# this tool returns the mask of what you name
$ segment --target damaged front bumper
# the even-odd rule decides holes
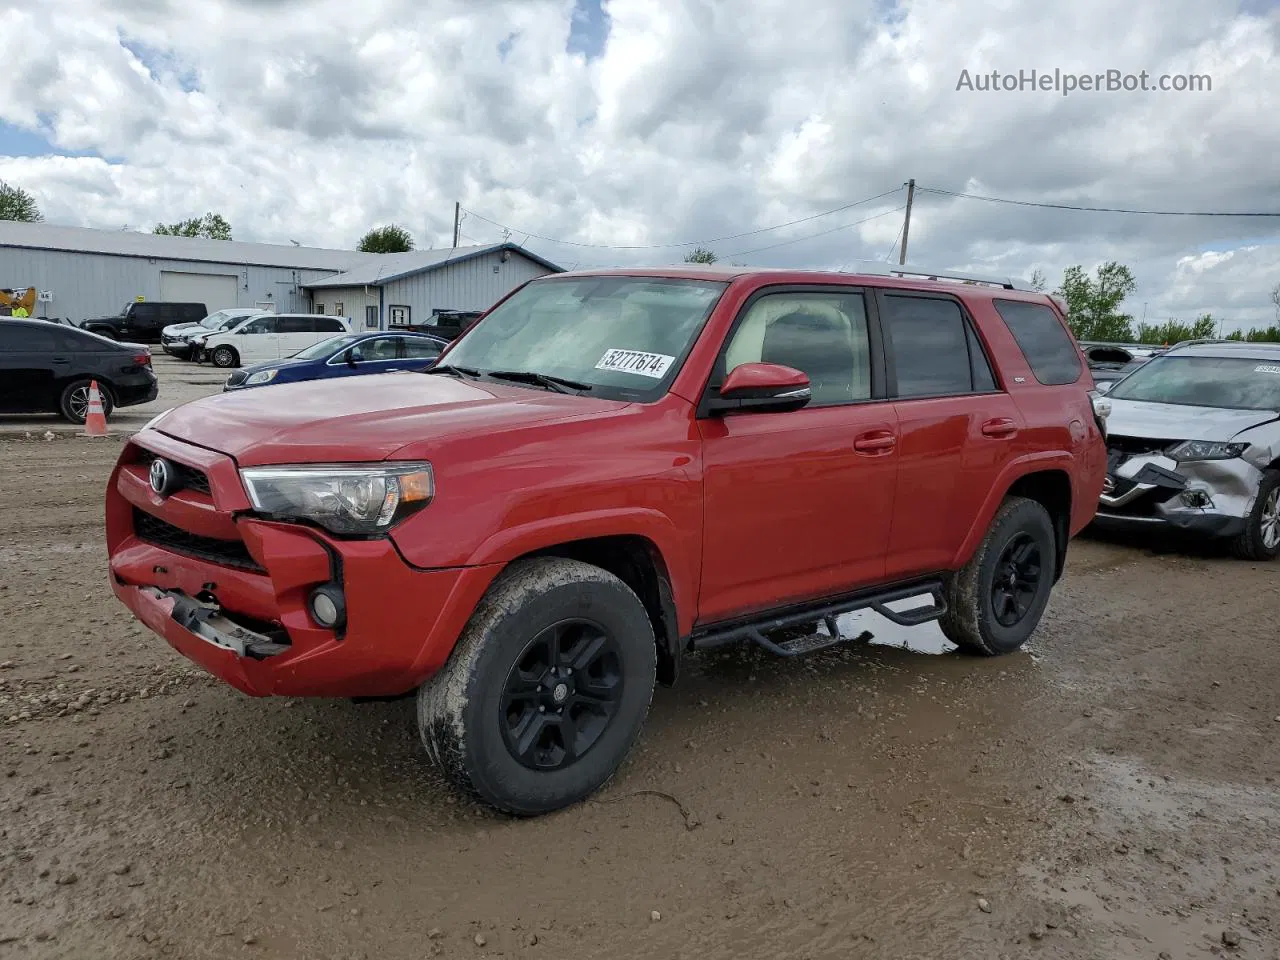
[[[1243,459],[1177,461],[1162,453],[1155,452],[1123,458],[1113,455],[1097,514],[1097,521],[1115,524],[1162,526],[1207,536],[1231,538],[1244,532],[1262,480],[1262,471]]]

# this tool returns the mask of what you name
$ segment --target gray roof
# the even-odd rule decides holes
[[[309,289],[369,286],[375,286],[440,267],[448,263],[455,263],[503,250],[512,251],[556,273],[563,272],[563,268],[514,243],[500,243],[487,245],[417,251],[393,254],[368,255],[374,257],[339,275],[306,284]]]
[[[0,220],[0,248],[9,247],[106,254],[122,256],[332,271],[350,270],[368,262],[380,259],[379,255],[350,250],[336,250],[284,245],[165,236],[124,230],[115,231]]]

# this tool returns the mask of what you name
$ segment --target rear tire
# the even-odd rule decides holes
[[[1272,561],[1280,555],[1280,470],[1266,470],[1263,475],[1254,505],[1246,520],[1246,530],[1232,542],[1232,552],[1240,559],[1258,562]]]
[[[1038,626],[1052,590],[1056,560],[1056,537],[1051,517],[1039,502],[1019,497],[1009,497],[1000,507],[985,538],[969,562],[949,579],[946,590],[947,612],[939,622],[945,636],[963,652],[993,657],[1014,652],[1022,646]]]
[[[231,368],[239,365],[239,358],[237,353],[234,348],[227,346],[219,346],[212,351],[211,358],[212,363],[217,367],[222,368]]]
[[[504,812],[522,817],[544,814],[581,801],[602,787],[615,773],[634,744],[647,714],[656,678],[656,647],[652,626],[642,602],[620,579],[596,566],[561,558],[536,558],[514,564],[500,575],[477,607],[445,667],[418,691],[418,730],[430,758],[460,790]]]
[[[89,391],[91,379],[78,379],[67,385],[60,396],[59,405],[59,412],[64,419],[74,424],[84,424],[87,412]],[[109,419],[114,409],[114,402],[109,388],[100,382],[98,385],[105,418]]]

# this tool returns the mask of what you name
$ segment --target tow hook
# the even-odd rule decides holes
[[[230,650],[240,656],[260,660],[285,652],[290,649],[288,644],[279,643],[269,637],[236,624],[224,615],[220,606],[211,602],[202,602],[176,590],[165,590],[155,587],[144,587],[143,591],[159,599],[173,599],[171,618],[190,632],[217,646]]]

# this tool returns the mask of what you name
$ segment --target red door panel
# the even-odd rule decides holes
[[[1005,464],[1016,455],[1022,415],[1008,394],[982,394],[932,399],[900,400],[895,403],[899,420],[899,468],[898,489],[886,568],[888,580],[947,570]]]
[[[713,622],[789,602],[824,597],[883,579],[898,465],[897,426],[893,403],[883,402],[808,409],[787,413],[738,414],[698,422],[703,438],[704,482],[704,552],[698,621]]]

